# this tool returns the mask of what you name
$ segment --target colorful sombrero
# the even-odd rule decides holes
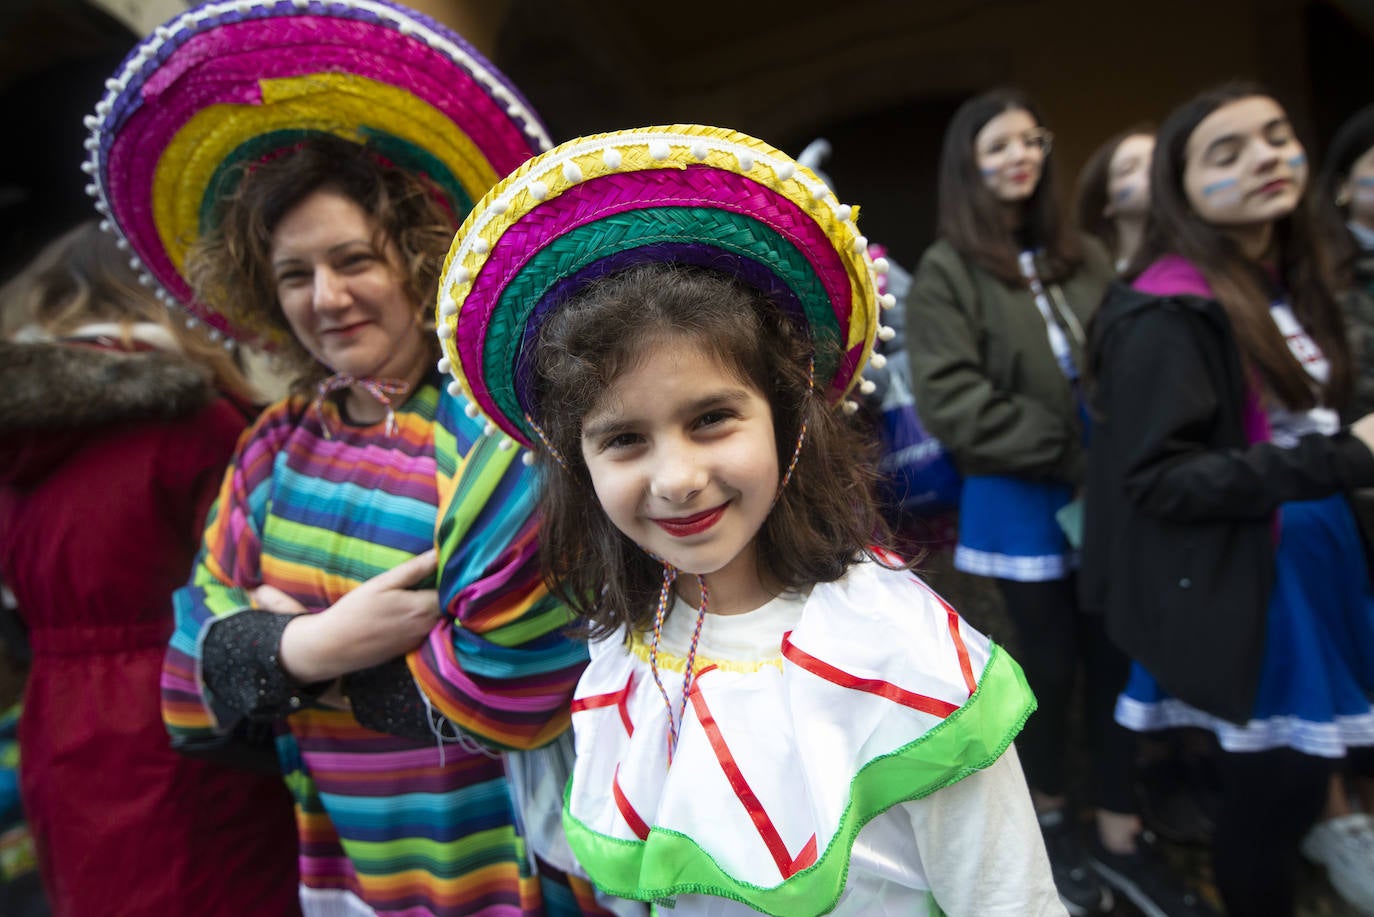
[[[150,285],[160,286],[159,295],[183,303],[214,328],[241,339],[253,334],[194,302],[184,272],[187,250],[215,217],[216,203],[233,190],[245,163],[259,162],[314,136],[333,135],[367,145],[393,164],[425,176],[442,191],[457,223],[498,179],[552,143],[530,105],[500,73],[456,33],[420,14],[380,0],[232,0],[204,4],[170,20],[137,46],[106,85],[108,92],[87,120],[89,160],[82,167],[94,178],[88,189],[107,223],[131,248]]]
[[[451,371],[473,405],[509,436],[530,447],[538,437],[529,422],[533,347],[542,319],[591,281],[639,263],[669,261],[710,267],[730,273],[764,292],[815,340],[838,342],[839,359],[825,360],[826,348],[818,348],[815,384],[837,401],[855,384],[873,349],[879,301],[874,274],[887,266],[869,259],[866,240],[855,225],[856,209],[839,203],[824,182],[785,154],[756,139],[730,130],[692,124],[615,132],[572,140],[531,160],[491,190],[468,215],[450,251],[439,293],[438,330],[446,355],[440,369]]]

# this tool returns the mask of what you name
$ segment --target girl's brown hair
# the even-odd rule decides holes
[[[1374,104],[1362,109],[1342,124],[1332,140],[1311,198],[1315,218],[1322,245],[1330,254],[1336,273],[1337,289],[1345,289],[1352,285],[1354,261],[1361,255],[1361,248],[1347,226],[1348,202],[1342,204],[1337,201],[1339,187],[1348,180],[1356,161],[1374,146]]]
[[[1134,136],[1154,137],[1154,128],[1150,125],[1142,123],[1113,136],[1092,154],[1083,167],[1076,183],[1074,211],[1078,229],[1101,240],[1113,258],[1117,258],[1119,240],[1115,221],[1105,213],[1109,200],[1109,185],[1112,160],[1123,142]]]
[[[92,323],[112,323],[122,326],[126,345],[132,343],[132,326],[138,323],[156,324],[168,332],[186,357],[209,370],[216,387],[248,405],[261,400],[236,362],[234,352],[211,340],[206,326],[198,322],[189,328],[184,316],[173,313],[144,286],[112,236],[102,231],[94,221],[83,223],[48,245],[29,267],[0,290],[6,313],[13,309],[17,319],[36,325],[53,338],[63,338]]]
[[[813,354],[810,339],[758,291],[711,270],[656,263],[635,267],[597,281],[548,318],[541,328],[533,361],[534,420],[566,464],[560,466],[547,448],[538,451],[542,488],[541,557],[551,588],[586,621],[592,637],[607,635],[622,625],[634,633],[650,626],[664,568],[614,526],[597,501],[581,447],[582,421],[617,377],[641,360],[646,348],[657,345],[699,348],[765,396],[772,410],[779,468],[789,466],[803,422],[807,431],[794,473],[756,537],[760,565],[786,590],[839,579],[851,565],[887,541],[887,531],[873,500],[874,458],[867,440],[812,387],[808,367]]]
[[[1044,157],[1040,181],[1025,205],[1021,239],[1006,225],[1003,205],[986,185],[976,162],[975,137],[994,117],[1007,111],[1024,110],[1042,127],[1045,122],[1039,110],[1024,93],[1013,89],[997,89],[977,96],[963,103],[952,118],[944,137],[938,175],[938,234],[964,256],[1014,287],[1024,285],[1017,258],[1025,243],[1045,249],[1043,280],[1061,280],[1072,274],[1082,262],[1081,245],[1060,214],[1057,198],[1057,181],[1054,155]]]
[[[194,245],[187,259],[188,276],[198,298],[237,325],[272,340],[289,341],[278,354],[294,378],[294,387],[301,391],[334,371],[317,362],[294,337],[280,307],[271,260],[272,235],[280,221],[305,198],[320,190],[335,191],[357,204],[376,227],[375,245],[380,253],[394,245],[404,268],[400,280],[416,310],[427,310],[434,301],[443,264],[456,224],[436,189],[409,172],[386,163],[368,149],[337,137],[315,138],[276,158],[246,166],[234,192],[222,203],[210,229]],[[431,334],[427,339],[438,359],[437,341]]]
[[[1351,361],[1342,315],[1335,298],[1329,253],[1317,243],[1308,206],[1300,204],[1291,215],[1274,222],[1274,271],[1296,317],[1318,345],[1330,364],[1330,376],[1318,394],[1312,379],[1293,354],[1269,313],[1274,285],[1264,265],[1248,260],[1226,232],[1201,220],[1191,207],[1184,189],[1188,141],[1200,123],[1219,108],[1242,99],[1273,96],[1253,83],[1230,83],[1203,93],[1172,112],[1159,128],[1151,171],[1151,202],[1143,246],[1125,275],[1132,279],[1162,255],[1178,254],[1201,271],[1232,325],[1242,357],[1270,391],[1291,410],[1306,410],[1321,402],[1336,409],[1342,407],[1352,386]]]

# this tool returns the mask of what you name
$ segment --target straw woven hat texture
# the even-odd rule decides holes
[[[87,120],[89,190],[106,224],[132,252],[134,264],[162,298],[179,301],[218,331],[244,340],[260,336],[195,302],[184,272],[187,250],[216,218],[216,204],[234,188],[244,168],[316,136],[331,135],[367,145],[388,161],[424,176],[441,190],[457,222],[501,176],[552,144],[543,125],[521,94],[458,34],[412,10],[380,0],[230,0],[205,4],[169,20],[136,47],[106,84],[107,92]]]
[[[531,352],[543,319],[591,281],[641,262],[673,262],[706,266],[729,273],[762,291],[814,339],[839,343],[839,357],[816,365],[816,385],[836,402],[858,383],[861,369],[873,354],[880,304],[891,305],[891,297],[875,292],[875,273],[887,270],[886,261],[869,259],[868,244],[855,223],[858,209],[842,204],[815,174],[764,142],[732,130],[696,125],[678,125],[613,132],[572,140],[532,159],[493,188],[469,214],[452,246],[440,286],[437,329],[447,355],[439,367],[455,376],[451,389],[468,393],[473,407],[511,437],[529,447],[537,437],[525,414],[531,414]]]

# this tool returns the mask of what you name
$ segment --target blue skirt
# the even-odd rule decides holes
[[[954,560],[955,568],[974,574],[1026,582],[1050,581],[1065,578],[1078,566],[1078,559],[1054,515],[1072,500],[1073,488],[1065,483],[1030,480],[1016,477],[987,475],[966,477],[960,503],[959,538]]]
[[[1244,727],[1216,718],[1167,695],[1142,666],[1135,665],[1126,689],[1118,700],[1116,715],[1119,723],[1137,731],[1192,725],[1213,730],[1224,749],[1238,753],[1286,747],[1316,756],[1343,758],[1348,747],[1374,745],[1374,595],[1360,537],[1348,501],[1339,495],[1321,500],[1287,503],[1281,507],[1275,582],[1267,610],[1267,636],[1259,690],[1250,721]]]

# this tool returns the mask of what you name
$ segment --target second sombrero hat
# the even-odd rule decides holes
[[[367,145],[391,163],[424,176],[441,191],[457,223],[498,179],[551,144],[543,125],[520,93],[458,34],[418,13],[382,0],[229,0],[204,4],[169,20],[135,48],[107,84],[107,93],[87,120],[89,160],[84,164],[97,208],[131,249],[148,280],[218,330],[242,339],[256,336],[194,302],[185,274],[186,253],[216,214],[216,207],[248,166],[318,135],[332,135]]]
[[[697,125],[674,125],[602,134],[569,141],[531,160],[491,190],[467,217],[451,249],[439,293],[438,330],[447,355],[440,368],[452,372],[475,406],[508,435],[529,447],[538,439],[530,420],[531,354],[544,318],[593,280],[641,262],[666,261],[705,266],[727,273],[760,290],[819,344],[815,376],[816,386],[837,401],[854,386],[873,349],[879,302],[890,306],[892,297],[876,294],[874,273],[887,267],[870,259],[852,207],[840,203],[816,175],[770,145],[736,131]]]

